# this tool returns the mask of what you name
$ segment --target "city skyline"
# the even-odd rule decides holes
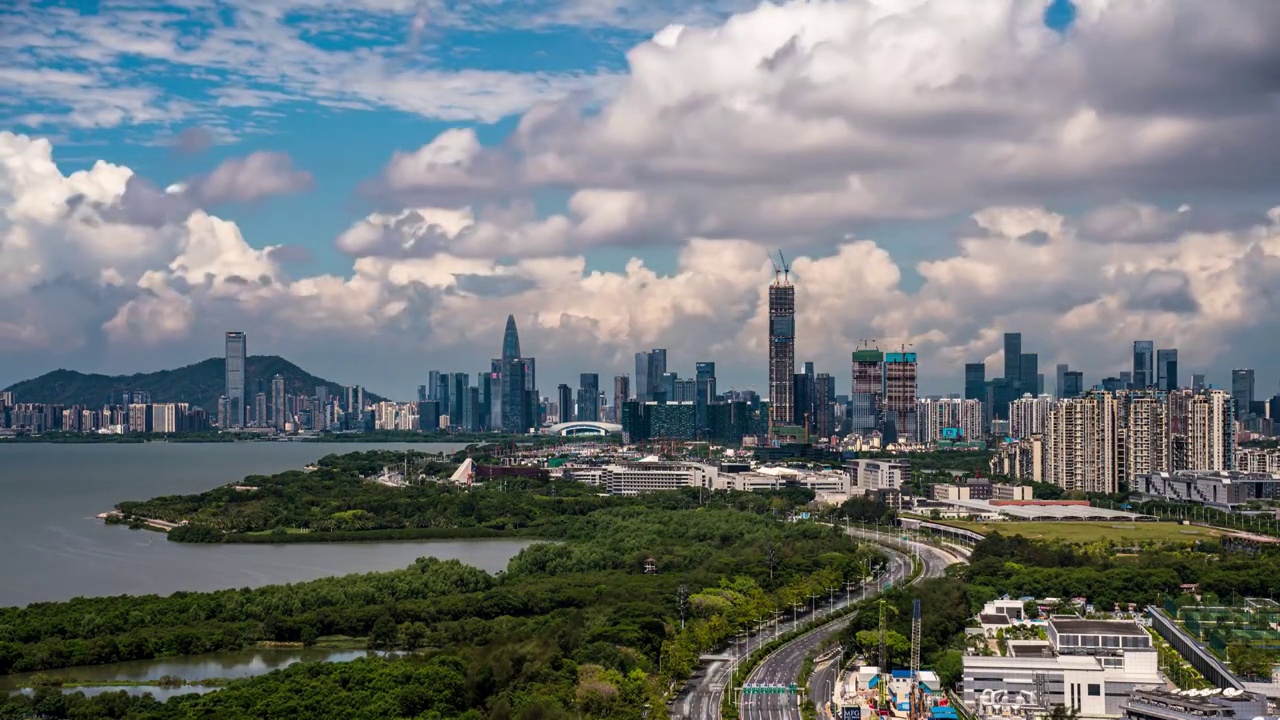
[[[1276,64],[1270,44],[1233,41],[1239,29],[1274,26],[1269,3],[1233,3],[1229,12],[1179,0],[1070,2],[1063,0],[885,3],[626,2],[589,11],[555,0],[542,12],[524,13],[504,4],[440,9],[428,24],[411,6],[356,1],[349,12],[321,20],[296,0],[263,8],[229,0],[222,16],[176,5],[156,14],[127,4],[63,4],[57,24],[36,3],[5,16],[15,41],[0,50],[13,111],[0,132],[0,269],[0,387],[60,367],[113,374],[174,368],[222,354],[207,339],[233,328],[250,334],[257,352],[292,357],[323,376],[411,399],[426,367],[482,370],[511,313],[548,374],[543,394],[586,373],[631,374],[636,351],[665,347],[672,369],[716,361],[719,384],[767,394],[769,256],[783,250],[797,288],[796,356],[829,371],[846,392],[848,354],[867,338],[917,353],[921,395],[955,391],[965,362],[985,361],[996,376],[1003,332],[1022,332],[1050,386],[1057,363],[1082,371],[1088,380],[1131,368],[1134,339],[1179,350],[1179,374],[1226,386],[1233,368],[1253,368],[1262,394],[1278,387],[1280,338],[1280,182],[1271,130],[1280,119],[1269,88],[1251,82]],[[1118,78],[1113,68],[1135,54],[1148,59],[1139,78]],[[1188,55],[1178,28],[1204,28],[1206,45]]]

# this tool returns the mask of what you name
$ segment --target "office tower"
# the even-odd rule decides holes
[[[1061,363],[1056,366],[1055,383],[1055,393],[1056,397],[1060,398],[1064,397],[1066,380],[1065,377],[1067,372],[1069,372],[1069,365]]]
[[[648,390],[648,400],[657,400],[657,394],[664,391],[663,379],[667,371],[667,350],[662,348],[654,348],[648,354],[648,379],[650,383]]]
[[[1009,436],[1016,439],[1028,439],[1035,435],[1044,434],[1050,411],[1054,404],[1053,399],[1046,395],[1031,397],[1025,396],[1010,403],[1009,418]]]
[[[1192,374],[1192,390],[1196,391],[1206,389],[1205,376],[1204,374]]]
[[[794,379],[795,347],[795,289],[789,279],[789,271],[776,270],[774,280],[768,290],[769,334],[768,348],[769,364],[769,423],[771,431],[776,427],[791,425],[795,417]]]
[[[1047,419],[1044,443],[1046,448],[1044,480],[1069,491],[1115,493],[1118,489],[1117,444],[1117,402],[1114,394],[1098,391],[1091,391],[1080,398],[1065,399],[1054,404]]]
[[[1022,340],[1021,333],[1008,333],[1004,334],[1004,377],[1010,386],[1015,386],[1020,382],[1022,377],[1020,368]]]
[[[1126,389],[1123,378],[1113,377],[1106,377],[1102,379],[1100,386],[1104,390],[1110,392],[1114,392]],[[1128,373],[1122,373],[1122,375],[1126,375]]]
[[[698,432],[702,435],[706,434],[709,428],[708,407],[716,401],[717,395],[715,362],[700,361],[695,364],[695,417]]]
[[[884,401],[886,424],[892,423],[892,432],[886,430],[885,435],[886,443],[895,442],[912,443],[918,440],[917,407],[917,364],[916,353],[898,352],[885,354],[884,366],[885,388]]]
[[[1080,397],[1084,392],[1083,373],[1080,371],[1072,371],[1068,370],[1063,375],[1063,386],[1059,398],[1071,398]]]
[[[436,370],[432,370],[428,372],[427,391],[427,401],[437,401],[440,399],[438,395],[438,390],[440,382],[440,371]]]
[[[642,403],[646,402],[649,398],[649,388],[653,385],[649,375],[650,369],[650,360],[649,353],[643,351],[635,354],[635,391],[634,396],[636,400]]]
[[[509,433],[526,433],[530,427],[526,422],[528,414],[525,407],[525,366],[520,357],[521,353],[517,328],[514,316],[508,315],[505,328],[501,353],[501,380],[502,430]]]
[[[418,426],[419,430],[425,433],[429,433],[434,432],[439,429],[439,420],[440,414],[438,401],[430,400],[416,403],[416,407],[418,419]]]
[[[1157,389],[1167,392],[1178,389],[1178,349],[1161,349],[1156,352],[1156,385]]]
[[[480,430],[480,393],[478,387],[468,386],[463,388],[462,417],[459,424],[465,431],[474,432]]]
[[[272,378],[271,385],[271,409],[272,425],[279,430],[284,430],[287,420],[287,416],[285,412],[285,381],[281,374],[277,374]]]
[[[504,360],[502,376],[502,428],[505,433],[522,434],[528,431],[530,426],[526,423],[527,417],[524,373],[525,365],[518,357]]]
[[[614,415],[613,422],[621,425],[623,404],[630,398],[630,378],[626,375],[614,376],[614,390],[613,407]]]
[[[794,374],[793,391],[795,414],[791,424],[800,427],[807,427],[812,428],[813,423],[814,393],[814,376],[806,373]]]
[[[578,393],[577,419],[581,421],[599,421],[599,398],[600,394],[599,383],[599,375],[595,373],[582,373],[580,377],[580,383]]]
[[[1038,395],[1039,378],[1038,367],[1038,353],[1025,353],[1020,355],[1019,366],[1020,377],[1019,381],[1020,389],[1018,397],[1029,394],[1034,397]]]
[[[696,378],[677,378],[674,383],[674,391],[671,397],[672,401],[679,403],[693,403],[695,406],[695,423],[696,421],[696,407],[697,403],[696,394]]]
[[[884,353],[877,349],[864,349],[852,352],[851,432],[860,435],[865,435],[881,430],[883,423],[883,404],[885,388],[884,365]]]
[[[427,385],[423,384],[418,386],[417,391],[417,403],[426,402],[428,397]]]
[[[1132,385],[1133,389],[1144,390],[1151,386],[1155,385],[1156,379],[1154,369],[1154,342],[1147,340],[1139,340],[1133,342],[1133,356]]]
[[[652,393],[651,401],[664,402],[671,402],[675,401],[676,395],[676,386],[678,379],[678,374],[674,372],[664,372],[660,377],[660,384],[658,389]]]
[[[965,399],[976,400],[986,400],[986,391],[985,362],[977,363],[966,363],[964,377]]]
[[[246,408],[245,404],[247,355],[247,340],[244,332],[230,331],[225,334],[225,396],[228,400],[228,427],[243,428],[246,423]]]
[[[1203,390],[1192,395],[1188,413],[1189,437],[1188,458],[1191,470],[1201,470],[1210,471],[1235,469],[1236,453],[1234,396],[1222,390]]]
[[[1234,415],[1237,420],[1243,419],[1250,415],[1255,392],[1254,381],[1254,369],[1234,369],[1231,374],[1231,395],[1234,402]]]
[[[255,394],[254,411],[254,425],[258,427],[269,427],[268,416],[268,397],[266,392],[259,392]]]
[[[449,413],[452,425],[464,428],[466,423],[465,410],[465,403],[469,384],[469,373],[448,373],[449,383]]]
[[[329,389],[327,385],[319,385],[315,387],[315,396],[321,406],[327,405],[329,398]]]
[[[834,435],[836,430],[835,397],[835,378],[828,373],[820,373],[815,376],[813,387],[813,396],[814,416],[812,424],[815,434],[819,437],[829,439]]]
[[[1124,390],[1133,389],[1134,385],[1133,380],[1133,375],[1131,371],[1123,371],[1119,373],[1119,388]]]

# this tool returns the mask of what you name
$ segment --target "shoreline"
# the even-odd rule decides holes
[[[172,523],[162,520],[147,518],[138,518],[135,520],[145,527],[166,533],[175,528],[182,526],[184,523]],[[102,520],[107,524],[129,524],[134,521],[125,522],[123,514],[118,509],[100,513],[95,516],[98,519]]]

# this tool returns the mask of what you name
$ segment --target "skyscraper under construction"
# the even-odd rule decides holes
[[[774,429],[793,424],[795,413],[794,378],[795,354],[795,289],[789,278],[789,267],[779,252],[780,266],[775,263],[775,278],[769,289],[769,416],[771,433]]]

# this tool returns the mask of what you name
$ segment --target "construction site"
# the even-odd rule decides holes
[[[890,669],[888,646],[888,615],[893,609],[885,600],[879,600],[878,650],[875,658],[863,658],[866,662],[843,670],[833,689],[831,704],[833,715],[841,720],[862,720],[874,717],[908,720],[958,720],[957,710],[949,701],[936,673],[920,669],[921,619],[921,604],[919,599],[914,601],[911,628],[911,645],[909,669]]]

